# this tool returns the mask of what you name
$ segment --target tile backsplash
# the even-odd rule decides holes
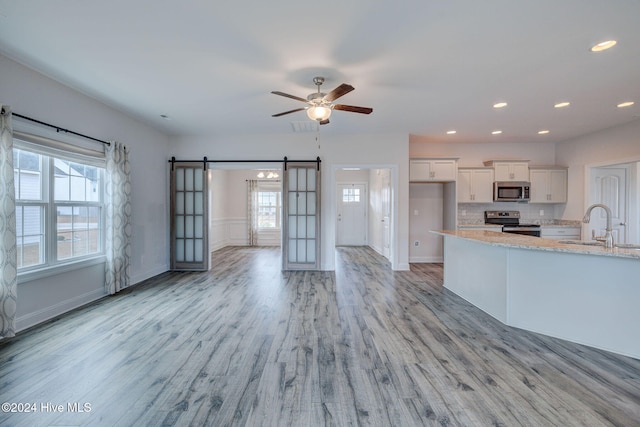
[[[551,204],[522,203],[503,202],[481,204],[475,203],[458,203],[458,223],[463,224],[484,223],[484,210],[505,210],[520,211],[521,218],[521,222],[534,223],[542,224],[551,222],[555,220],[555,205]]]

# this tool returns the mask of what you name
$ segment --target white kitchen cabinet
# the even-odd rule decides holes
[[[483,162],[485,166],[493,167],[494,173],[495,181],[529,181],[529,168],[528,161],[510,161],[492,160],[492,161]]]
[[[410,169],[409,173],[411,182],[441,182],[456,181],[457,173],[457,159],[410,159]]]
[[[531,183],[530,192],[530,203],[567,203],[567,168],[561,168],[555,167],[553,168],[530,168],[530,179]]]
[[[457,191],[457,199],[458,203],[489,203],[493,202],[493,191],[494,171],[490,168],[458,168]]]
[[[546,238],[560,240],[581,240],[581,227],[577,226],[578,227],[566,226],[568,227],[546,226],[542,225],[541,228],[541,237]]]

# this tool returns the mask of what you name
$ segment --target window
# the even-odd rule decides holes
[[[360,189],[358,188],[344,188],[343,190],[342,199],[343,203],[359,203],[360,201]]]
[[[49,156],[21,148],[14,148],[14,175],[16,198],[17,253],[19,271],[45,267],[89,257],[103,253],[103,190],[104,168],[60,157]]]
[[[281,192],[279,187],[266,184],[259,184],[258,193],[258,229],[280,229],[281,205]]]

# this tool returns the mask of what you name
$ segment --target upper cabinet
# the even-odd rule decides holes
[[[555,167],[547,167],[533,168],[530,169],[530,179],[531,183],[530,192],[530,203],[567,203],[567,168]]]
[[[457,159],[410,159],[410,166],[409,177],[411,182],[442,182],[455,181],[457,176]]]
[[[484,162],[484,166],[493,167],[494,171],[494,177],[495,181],[529,181],[529,166],[528,161],[494,160],[490,161]]]
[[[458,203],[493,203],[493,191],[494,171],[490,168],[458,168],[457,195],[457,199]]]

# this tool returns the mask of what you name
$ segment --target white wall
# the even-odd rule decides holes
[[[10,105],[14,112],[104,140],[116,140],[126,144],[130,149],[132,189],[132,212],[133,220],[132,263],[131,268],[132,282],[136,283],[169,269],[168,201],[168,170],[167,157],[169,137],[89,97],[0,55],[0,103]],[[18,280],[17,330],[23,329],[104,295],[103,265],[90,266],[80,271],[69,272],[25,283]]]
[[[640,119],[626,125],[620,126],[557,144],[557,158],[559,163],[569,167],[568,186],[569,201],[563,214],[564,218],[581,218],[584,214],[588,201],[585,194],[588,175],[586,170],[590,165],[594,166],[612,164],[627,163],[640,160]]]
[[[386,256],[384,249],[385,242],[384,229],[385,231],[384,222],[386,213],[384,207],[383,199],[385,195],[389,190],[387,185],[390,181],[390,171],[387,169],[369,169],[369,228],[368,233],[369,241],[369,246],[381,255]]]
[[[433,157],[458,158],[458,167],[482,167],[484,161],[495,160],[530,160],[529,164],[538,166],[563,165],[562,163],[556,163],[556,144],[552,142],[528,143],[510,143],[506,142],[494,143],[433,143],[412,134],[409,147],[410,156],[415,158],[424,157]]]
[[[335,266],[335,217],[336,207],[335,192],[337,171],[345,167],[386,168],[392,169],[392,180],[395,191],[393,198],[396,212],[395,216],[392,267],[396,269],[408,269],[408,157],[408,139],[406,135],[392,134],[360,135],[333,135],[329,133],[320,135],[320,149],[315,134],[302,134],[289,133],[280,135],[243,135],[196,137],[175,137],[172,145],[180,148],[179,152],[168,154],[181,158],[201,158],[205,156],[214,160],[275,160],[287,157],[291,160],[312,160],[319,156],[322,161],[321,195],[322,199],[321,224],[322,235],[321,266],[322,270],[333,270]]]
[[[442,262],[443,258],[442,236],[430,233],[430,230],[443,230],[444,216],[444,186],[440,183],[411,183],[409,192],[410,236],[409,260],[411,263]]]
[[[209,196],[209,232],[208,236],[209,242],[209,253],[229,245],[230,234],[230,230],[227,226],[226,199],[227,201],[227,179],[228,171],[224,170],[210,169],[208,174]]]

